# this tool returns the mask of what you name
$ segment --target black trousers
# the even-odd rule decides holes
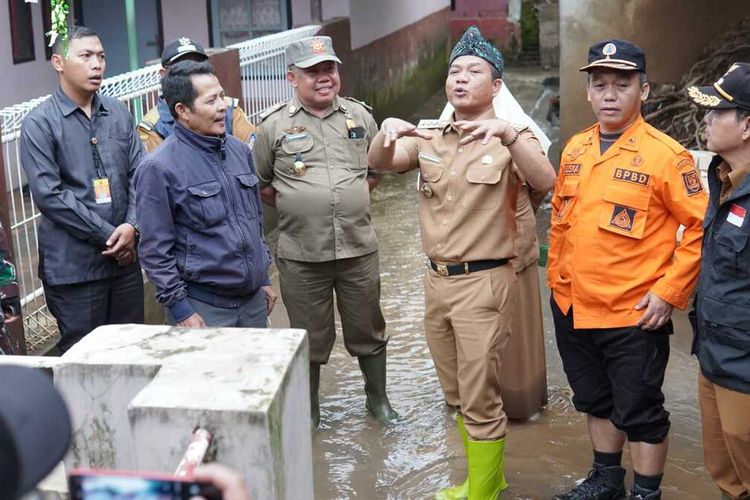
[[[56,319],[61,338],[57,345],[61,353],[65,352],[92,330],[100,326],[109,324],[144,323],[144,286],[140,268],[136,268],[133,272],[110,278],[80,283],[61,285],[51,285],[43,283],[46,301],[49,310]]]
[[[568,381],[574,393],[573,404],[578,411],[611,421],[615,427],[627,434],[629,441],[657,444],[664,440],[670,427],[669,412],[665,410],[662,386],[669,355],[669,337],[673,329],[671,320],[656,331],[647,331],[635,326],[618,328],[586,329],[576,329],[573,325],[573,308],[566,314],[562,313],[552,297],[551,303],[558,349]]]

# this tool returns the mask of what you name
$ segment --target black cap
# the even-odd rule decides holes
[[[617,39],[608,39],[596,43],[590,47],[588,55],[588,64],[580,69],[580,71],[590,71],[594,69],[602,67],[628,71],[633,71],[646,72],[646,66],[645,54],[641,48],[630,42]]]
[[[162,66],[165,67],[177,61],[178,59],[187,54],[196,54],[203,56],[203,60],[209,59],[207,54],[206,54],[203,46],[198,42],[187,37],[181,37],[167,44],[162,52],[161,59]]]
[[[750,63],[734,63],[724,75],[711,86],[704,86],[700,87],[694,86],[688,88],[688,94],[695,104],[703,108],[718,109],[726,109],[739,108],[745,110],[750,110]]]
[[[31,490],[52,471],[64,456],[68,449],[71,437],[71,423],[67,408],[61,396],[54,387],[51,378],[40,370],[20,366],[2,365],[0,369],[0,431],[0,464],[13,470],[14,474],[0,474],[0,497],[5,498],[15,498]]]

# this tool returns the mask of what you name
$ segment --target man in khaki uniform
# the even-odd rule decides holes
[[[385,424],[399,417],[391,407],[385,391],[387,334],[380,306],[380,286],[378,245],[370,214],[369,181],[375,175],[368,170],[367,149],[378,129],[368,107],[353,99],[339,97],[340,83],[337,64],[341,62],[335,55],[329,37],[317,36],[298,41],[287,47],[286,57],[289,68],[287,79],[295,90],[295,96],[289,101],[278,105],[263,114],[253,155],[266,202],[278,208],[279,239],[277,249],[277,264],[280,274],[281,293],[292,327],[307,329],[310,347],[311,412],[314,428],[319,422],[318,390],[320,366],[328,361],[335,338],[333,307],[333,290],[341,318],[345,345],[350,354],[357,357],[364,376],[368,411]]]
[[[140,138],[149,153],[164,141],[172,132],[175,122],[163,97],[160,95],[157,100],[157,104],[147,112],[137,126],[137,130]],[[208,57],[202,45],[196,41],[186,37],[182,37],[167,44],[163,50],[161,58],[162,68],[160,76],[166,75],[170,67],[178,61],[191,60],[199,62],[206,61]],[[239,99],[225,96],[224,99],[227,104],[226,121],[226,133],[234,136],[246,143],[253,143],[255,129],[240,106]]]
[[[446,86],[446,96],[455,109],[452,122],[444,123],[429,122],[418,127],[396,118],[386,119],[371,146],[369,155],[370,165],[379,170],[405,171],[419,167],[421,174],[419,213],[423,248],[430,261],[425,274],[425,328],[427,340],[447,402],[458,409],[457,421],[466,446],[469,483],[440,492],[437,498],[494,499],[507,485],[503,471],[503,463],[507,418],[503,410],[500,375],[502,356],[511,328],[512,311],[516,306],[516,273],[508,263],[515,255],[517,197],[524,181],[535,190],[546,192],[554,184],[555,172],[532,133],[526,129],[497,118],[491,102],[502,86],[503,59],[498,50],[486,41],[476,27],[470,27],[452,51]]]

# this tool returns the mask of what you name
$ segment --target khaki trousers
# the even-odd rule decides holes
[[[699,377],[699,401],[701,413],[705,465],[719,488],[732,499],[747,498],[750,493],[750,394],[734,391],[712,383],[701,373]]]
[[[281,295],[288,313],[291,328],[305,329],[308,333],[311,363],[323,364],[327,363],[335,341],[335,330],[333,306],[335,289],[337,307],[341,320],[345,347],[352,356],[370,356],[378,354],[386,347],[388,340],[385,330],[386,325],[380,306],[380,281],[378,252],[358,257],[321,262],[305,262],[277,258],[277,265],[280,275]]]
[[[448,404],[459,408],[464,418],[466,430],[472,440],[496,440],[505,436],[507,429],[507,418],[504,412],[501,394],[501,371],[502,355],[511,330],[512,310],[516,307],[517,293],[516,274],[508,264],[496,268],[469,274],[444,277],[428,268],[424,278],[425,294],[425,328],[427,342]]]

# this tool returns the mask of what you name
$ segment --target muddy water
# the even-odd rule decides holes
[[[323,367],[321,378],[321,428],[313,433],[315,499],[412,499],[431,498],[437,490],[463,480],[466,472],[463,450],[451,415],[444,404],[441,391],[424,338],[422,278],[425,261],[420,247],[417,211],[416,175],[412,173],[388,176],[373,195],[373,215],[380,241],[382,285],[382,305],[391,337],[388,349],[388,387],[393,406],[404,418],[402,423],[387,427],[380,425],[366,414],[362,379],[356,360],[348,355],[339,337],[328,366]],[[549,310],[545,306],[545,331],[550,399],[548,407],[530,423],[511,422],[506,453],[506,474],[511,487],[503,494],[502,499],[545,499],[569,487],[573,481],[586,475],[591,459],[590,447],[583,417],[575,413],[556,349]],[[703,467],[700,439],[700,422],[696,399],[697,364],[689,355],[690,333],[684,314],[675,314],[675,333],[665,389],[668,409],[672,412],[671,448],[664,481],[664,499],[709,499],[719,497]],[[540,80],[524,74],[525,80],[510,86],[517,95],[524,93],[523,85],[537,85]],[[540,279],[545,295],[544,269],[540,268]],[[532,99],[540,93],[525,89]],[[431,109],[422,118],[433,118]],[[627,451],[623,462],[629,466]]]

